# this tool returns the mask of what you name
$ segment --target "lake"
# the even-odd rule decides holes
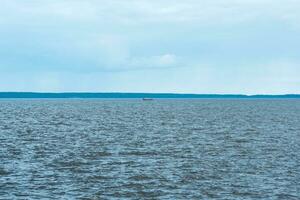
[[[143,101],[138,99],[19,99],[1,99],[0,104],[0,199],[167,199],[273,199],[300,199],[300,99],[293,99],[163,99],[151,101]]]

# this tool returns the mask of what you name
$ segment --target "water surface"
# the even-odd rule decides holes
[[[261,99],[257,100],[236,99],[166,100],[144,101],[138,100],[21,100],[0,100],[0,199],[225,199],[300,199],[300,100]]]

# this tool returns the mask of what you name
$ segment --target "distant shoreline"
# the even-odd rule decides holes
[[[244,99],[254,99],[261,98],[266,99],[264,98],[272,99],[277,98],[288,99],[300,99],[300,94],[273,95],[253,95],[231,94],[187,94],[165,93],[88,93],[80,92],[52,93],[27,92],[0,92],[0,98],[43,98],[47,99],[56,98],[65,98],[67,99],[72,98],[89,99],[93,98],[106,99],[140,99],[144,98],[161,99],[203,99],[207,98],[220,99],[229,98]]]

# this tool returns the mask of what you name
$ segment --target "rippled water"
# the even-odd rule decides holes
[[[291,199],[300,200],[300,100],[227,100],[158,100],[146,102],[139,100],[0,100],[0,199]]]

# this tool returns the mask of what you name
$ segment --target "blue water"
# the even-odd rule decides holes
[[[0,199],[225,199],[300,199],[300,100],[261,99],[257,100],[236,99],[216,100],[211,99],[193,100],[157,100],[153,101],[129,100],[11,100],[0,100]]]

